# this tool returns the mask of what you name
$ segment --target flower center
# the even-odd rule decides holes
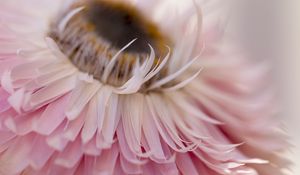
[[[159,62],[159,57],[166,53],[165,45],[168,45],[168,39],[162,35],[157,26],[152,22],[143,16],[137,9],[130,5],[114,0],[89,0],[84,2],[79,1],[75,3],[66,11],[62,13],[52,25],[49,35],[56,41],[61,50],[79,70],[91,74],[96,79],[101,80],[106,67],[116,54],[119,58],[112,70],[106,83],[113,85],[120,85],[125,82],[132,74],[133,67],[138,60],[141,63],[148,58],[150,51],[149,44],[153,47],[156,53],[156,62]],[[130,45],[128,45],[132,40],[136,40]],[[120,53],[121,48],[123,52]]]

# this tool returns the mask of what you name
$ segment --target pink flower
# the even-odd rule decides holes
[[[81,175],[118,174],[168,175],[172,174],[195,175],[217,175],[221,174],[242,175],[269,175],[284,174],[281,170],[284,160],[279,154],[286,146],[284,135],[278,128],[278,123],[273,119],[277,109],[273,104],[274,96],[267,79],[268,67],[266,63],[256,64],[248,60],[229,42],[221,41],[221,33],[217,27],[215,18],[223,14],[220,10],[212,11],[220,2],[201,1],[178,6],[174,1],[114,0],[73,0],[69,1],[45,0],[12,0],[0,1],[0,175]]]

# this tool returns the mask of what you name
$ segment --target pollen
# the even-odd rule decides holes
[[[51,26],[49,34],[58,44],[61,50],[79,70],[92,75],[96,79],[101,80],[105,68],[116,54],[120,57],[114,66],[107,83],[114,85],[119,85],[125,82],[131,75],[134,64],[138,61],[141,63],[146,60],[150,52],[150,46],[154,48],[156,56],[157,65],[161,61],[160,58],[165,53],[166,45],[170,45],[170,40],[162,33],[157,25],[146,17],[141,12],[131,5],[126,3],[114,0],[91,0],[89,1],[79,1],[75,3],[67,10],[60,14]],[[127,44],[129,46],[124,49]],[[121,49],[123,53],[119,53]]]

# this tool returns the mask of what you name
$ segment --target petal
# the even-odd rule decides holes
[[[75,77],[67,77],[67,78],[59,80],[50,85],[43,88],[32,94],[30,98],[29,102],[30,103],[25,106],[25,109],[43,105],[50,102],[52,99],[52,101],[61,96],[66,94],[72,90],[75,86]]]
[[[197,167],[196,167],[192,161],[192,160],[189,155],[190,154],[177,154],[176,157],[176,163],[178,168],[183,175],[198,175]]]
[[[75,89],[73,90],[71,98],[68,106],[66,112],[66,114],[69,120],[73,120],[76,119],[87,104],[97,92],[101,87],[101,84],[97,83],[87,83],[79,80],[78,84],[77,84]]]
[[[29,134],[16,140],[7,150],[1,155],[0,160],[0,165],[1,163],[0,169],[0,173],[9,174],[17,174],[22,172],[29,164],[29,154],[32,148],[32,140],[34,140],[34,134]]]
[[[74,143],[69,143],[67,147],[65,148],[63,152],[60,153],[57,157],[55,161],[55,164],[62,166],[66,168],[74,168],[76,165],[80,160],[83,155],[81,143],[80,139],[78,139],[73,142]]]
[[[29,153],[30,165],[35,169],[42,169],[50,158],[54,153],[54,149],[51,148],[47,145],[46,140],[45,138],[41,136],[37,136],[34,141],[30,154]]]
[[[104,144],[110,147],[113,144],[114,140],[113,140],[115,135],[116,129],[119,123],[120,117],[121,119],[120,108],[118,95],[114,94],[113,93],[110,99],[109,104],[110,105],[107,105],[108,108],[101,133],[102,133],[104,145]]]
[[[119,155],[119,149],[117,145],[118,144],[114,144],[111,148],[110,150],[106,150],[101,153],[101,156],[98,156],[96,162],[95,167],[97,173],[98,171],[100,175],[102,173],[105,174],[113,174],[113,172],[115,168],[117,163],[117,159]]]
[[[65,107],[68,102],[69,98],[69,95],[66,95],[60,98],[48,105],[40,118],[39,117],[38,123],[36,128],[36,132],[43,135],[48,135],[52,133],[63,121],[65,118]]]
[[[97,122],[97,100],[95,96],[89,103],[87,114],[86,113],[84,125],[81,132],[81,137],[83,144],[85,144],[92,139],[96,132],[98,127]]]

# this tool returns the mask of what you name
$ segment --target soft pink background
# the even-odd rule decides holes
[[[300,1],[294,0],[296,1],[291,1],[291,5],[287,8],[288,14],[287,12],[288,18],[287,16],[288,25],[285,32],[289,39],[290,44],[287,44],[287,56],[277,60],[276,71],[280,78],[277,78],[281,91],[283,104],[283,112],[281,118],[285,124],[288,132],[291,137],[291,142],[294,146],[289,154],[288,154],[294,163],[292,167],[293,175],[300,175]]]

